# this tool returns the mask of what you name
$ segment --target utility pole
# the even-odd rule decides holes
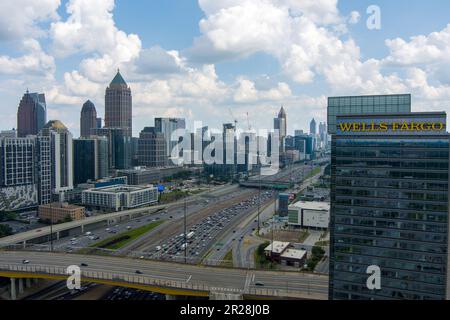
[[[185,264],[187,264],[187,199],[185,196],[184,203],[184,256]]]
[[[259,237],[260,231],[260,216],[261,198],[261,177],[262,171],[260,166],[259,182],[259,186],[258,203],[258,210],[257,221],[258,225],[257,230],[258,230],[257,234]]]
[[[51,248],[51,252],[53,252],[53,203],[51,203],[50,206],[51,215],[50,218],[50,236]]]

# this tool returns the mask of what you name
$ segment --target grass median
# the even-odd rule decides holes
[[[166,221],[156,221],[138,228],[121,233],[101,241],[90,246],[90,248],[83,249],[78,253],[89,254],[98,254],[99,249],[113,250],[117,250],[121,248],[130,242],[138,238],[160,225]]]

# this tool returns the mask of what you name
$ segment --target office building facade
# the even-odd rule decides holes
[[[39,204],[48,203],[50,190],[50,173],[49,168],[50,164],[49,160],[50,152],[47,141],[39,139],[35,136],[30,136],[26,138],[0,138],[0,210],[11,211],[17,211],[35,207]]]
[[[82,204],[91,207],[113,210],[116,211],[135,208],[159,202],[158,201],[158,189],[153,186],[138,187],[136,186],[124,186],[117,185],[106,187],[98,188],[82,191]]]
[[[77,139],[73,139],[74,171],[74,181],[75,185],[85,183],[89,180],[94,181],[101,179],[108,176],[108,141],[106,137],[101,137],[91,136],[91,138]]]
[[[95,106],[90,100],[87,100],[83,105],[80,118],[80,136],[83,138],[87,138],[91,136],[92,134],[92,129],[99,128],[97,114]]]
[[[400,113],[396,114],[382,114],[338,116],[335,123],[336,133],[332,138],[330,250],[330,274],[329,297],[335,299],[447,299],[448,250],[449,136],[446,130],[446,113]],[[369,289],[366,284],[369,276],[367,270],[369,266],[378,266],[381,272],[381,289]]]
[[[141,131],[140,136],[138,142],[138,162],[140,166],[151,167],[163,167],[167,165],[168,161],[166,143],[166,139],[164,135],[156,130],[154,127],[146,127]]]
[[[51,163],[51,187],[53,195],[57,198],[60,197],[63,192],[73,189],[73,140],[72,135],[64,124],[58,120],[53,120],[48,122],[40,132],[40,136],[49,137],[50,141]]]
[[[274,128],[275,130],[279,130],[279,137],[280,141],[279,143],[280,149],[280,153],[284,153],[286,148],[285,144],[285,140],[287,135],[287,115],[283,106],[281,108],[278,114],[277,118],[274,118]]]
[[[328,134],[335,134],[337,130],[336,127],[336,117],[340,115],[355,115],[376,114],[411,113],[411,94],[400,94],[396,95],[380,95],[358,96],[328,97]]]
[[[310,135],[315,136],[317,135],[317,124],[314,118],[313,118],[310,123]]]
[[[186,129],[186,124],[185,119],[179,118],[155,118],[155,128],[157,132],[163,134],[166,142],[166,155],[170,160],[172,151],[178,142],[176,141],[172,141],[172,136],[175,131],[179,129]]]
[[[58,203],[52,203],[39,206],[38,213],[39,218],[44,221],[49,221],[52,223],[60,223],[70,221],[76,221],[81,220],[85,218],[85,208],[81,206],[78,206],[65,203],[61,203],[57,202]]]
[[[102,128],[100,129],[94,129],[93,132],[96,136],[106,137],[108,142],[108,167],[109,171],[123,169],[128,169],[131,167],[132,155],[132,138],[128,135],[128,131],[124,129],[116,128]]]
[[[105,97],[105,128],[121,128],[130,138],[132,135],[132,95],[131,90],[123,78],[119,71],[118,72],[106,90]]]
[[[17,128],[19,137],[25,137],[29,135],[37,135],[46,123],[46,112],[47,114],[45,95],[37,93],[30,93],[27,91],[22,98],[19,105],[17,115]]]

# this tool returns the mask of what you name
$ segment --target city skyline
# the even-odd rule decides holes
[[[18,3],[3,1],[7,15],[1,22],[8,24],[8,34],[0,34],[0,114],[0,127],[4,130],[16,127],[16,122],[10,111],[18,106],[19,98],[27,90],[46,94],[49,119],[60,119],[76,137],[79,133],[78,115],[84,102],[89,99],[94,103],[100,116],[104,117],[104,90],[119,68],[133,91],[133,136],[137,137],[144,127],[152,126],[154,117],[183,117],[189,124],[199,120],[217,128],[234,119],[221,119],[230,107],[241,125],[245,125],[247,112],[253,127],[271,128],[271,121],[282,104],[291,116],[288,126],[289,133],[299,129],[307,131],[310,119],[315,118],[318,123],[326,120],[326,97],[331,95],[362,94],[413,93],[416,111],[447,110],[450,93],[448,79],[443,71],[449,66],[445,53],[447,49],[448,19],[442,12],[448,4],[426,5],[416,1],[379,2],[382,20],[381,30],[369,30],[366,25],[368,2],[323,1],[315,5],[300,4],[293,1],[258,0],[236,1],[171,1],[167,4],[136,2],[125,4],[123,0],[98,1],[96,5],[78,0],[63,1],[48,0],[33,14],[23,14]],[[258,34],[240,31],[245,19],[250,19]],[[98,33],[112,35],[99,41],[95,38]],[[404,9],[408,7],[408,19],[397,22],[405,15]],[[331,48],[323,53],[318,47]],[[20,25],[10,19],[19,18]],[[178,30],[173,20],[183,28]],[[226,41],[235,36],[236,42]],[[285,30],[282,37],[277,30]],[[36,4],[24,3],[31,8]],[[269,24],[275,27],[263,29]],[[305,50],[306,46],[317,49]],[[302,37],[310,42],[301,42]]]

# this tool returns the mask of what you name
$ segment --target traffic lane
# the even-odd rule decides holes
[[[86,271],[116,273],[126,274],[136,276],[141,276],[135,272],[138,271],[142,272],[142,276],[150,276],[162,280],[168,280],[190,282],[197,284],[211,286],[217,286],[225,288],[240,288],[245,281],[245,275],[242,271],[224,270],[215,270],[200,268],[190,267],[186,265],[161,263],[157,262],[150,264],[140,260],[124,259],[113,259],[104,257],[96,258],[88,256],[76,255],[49,256],[47,253],[42,256],[35,253],[23,255],[9,254],[10,259],[6,260],[3,254],[0,259],[1,263],[8,264],[8,263],[21,264],[22,260],[26,259],[30,261],[29,265],[42,266],[53,265],[51,266],[66,268],[71,265],[75,265],[80,266],[81,263],[87,264],[87,267],[81,267],[81,269]]]
[[[10,253],[8,252],[1,255],[0,262],[5,264],[11,263],[20,264],[24,258],[30,260],[30,265],[49,265],[61,267],[66,267],[70,265],[80,265],[81,262],[88,264],[87,271],[100,271],[114,273],[125,273],[136,276],[135,270],[139,270],[145,275],[164,278],[168,278],[172,280],[187,281],[197,284],[203,284],[213,287],[243,289],[248,271],[240,269],[226,269],[206,267],[193,267],[195,266],[158,262],[147,262],[140,260],[127,259],[107,257],[96,257],[86,256],[37,253]],[[268,272],[251,270],[255,274],[255,278],[259,281],[263,281],[266,286],[279,289],[283,289],[289,281],[289,288],[293,290],[297,289],[302,290],[309,287],[318,286],[322,288],[326,288],[328,281],[328,277],[315,275],[292,272]]]

